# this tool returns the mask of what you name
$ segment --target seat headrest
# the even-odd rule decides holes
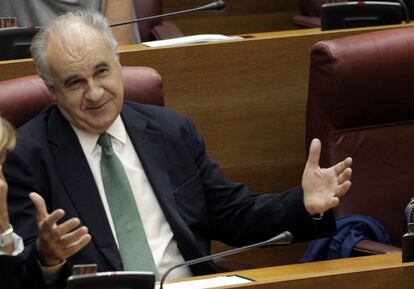
[[[23,124],[32,118],[49,105],[55,101],[55,100],[41,78],[36,75],[32,75],[9,80],[0,81],[0,115],[4,117],[17,127]],[[157,71],[148,67],[130,67],[122,67],[124,87],[124,97],[126,99],[141,103],[164,106],[163,87],[161,77]]]
[[[358,126],[375,125],[384,122],[397,122],[413,120],[414,111],[414,28],[403,28],[401,29],[386,30],[351,36],[334,40],[318,42],[312,49],[311,59],[309,98],[315,99],[328,108],[323,110],[326,114],[322,117],[328,118],[330,123],[338,129]]]

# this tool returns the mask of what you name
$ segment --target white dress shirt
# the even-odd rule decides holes
[[[171,267],[180,263],[185,262],[179,250],[170,226],[160,206],[144,170],[140,160],[127,133],[124,125],[120,116],[112,124],[106,131],[111,137],[113,149],[125,168],[126,173],[133,192],[136,204],[141,217],[146,234],[160,277]],[[116,234],[105,192],[100,168],[101,148],[97,143],[99,135],[90,134],[80,130],[72,126],[79,140],[97,185],[102,202],[115,239],[117,241]],[[188,267],[180,267],[168,274],[171,279],[193,276]]]

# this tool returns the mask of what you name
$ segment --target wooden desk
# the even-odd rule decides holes
[[[339,289],[410,289],[414,288],[414,262],[406,263],[401,263],[401,253],[362,257],[341,259],[309,263],[289,265],[235,272],[235,274],[244,277],[255,280],[254,282],[240,285],[227,286],[224,288],[269,289],[328,289],[332,288]],[[221,275],[230,275],[228,274],[218,274]]]

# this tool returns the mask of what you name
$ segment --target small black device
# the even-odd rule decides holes
[[[403,6],[398,2],[365,1],[351,1],[347,2],[326,3],[321,6],[321,30],[343,29],[370,26],[400,24],[405,18],[405,11]]]
[[[31,58],[30,48],[32,40],[35,34],[39,31],[40,27],[10,27],[6,28],[0,28],[0,60],[6,60],[27,58]]]
[[[155,276],[152,272],[136,271],[118,271],[116,272],[101,272],[93,274],[78,275],[70,276],[67,281],[66,289],[86,289],[84,288],[93,289],[155,289]]]

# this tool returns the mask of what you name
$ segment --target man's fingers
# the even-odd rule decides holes
[[[54,211],[44,219],[40,222],[42,222],[41,226],[43,230],[53,230],[56,225],[57,221],[59,221],[65,214],[63,210],[62,209],[58,209]]]
[[[56,233],[60,236],[63,236],[74,229],[79,226],[80,222],[81,221],[77,218],[72,218],[59,225],[55,228]]]
[[[72,243],[72,244],[65,248],[65,255],[68,257],[72,256],[88,244],[91,240],[91,235],[87,234],[85,235],[84,235],[77,241]]]
[[[335,196],[340,197],[341,197],[347,193],[351,186],[352,185],[351,181],[348,180],[339,185],[338,186],[335,192]]]
[[[29,194],[29,196],[35,207],[36,211],[37,220],[40,221],[42,221],[48,217],[48,215],[46,205],[44,199],[38,194],[34,192],[33,192]]]
[[[319,165],[319,162],[321,150],[321,144],[319,140],[320,139],[313,139],[310,145],[309,154],[307,162],[307,166],[316,167],[320,166]]]
[[[88,230],[87,227],[83,226],[67,234],[65,234],[62,238],[61,236],[60,242],[66,247],[68,247],[72,245],[72,243],[76,243],[79,240],[85,235],[88,234]]]
[[[0,193],[7,193],[7,184],[4,179],[3,180],[0,176]]]
[[[0,165],[0,179],[5,180],[5,179],[3,172],[3,167],[4,166]]]
[[[339,198],[337,197],[333,197],[331,201],[331,207],[329,208],[334,208],[338,206],[339,204]]]
[[[334,170],[336,174],[337,175],[341,174],[341,173],[352,165],[352,158],[348,157],[343,161],[339,163],[334,166]]]
[[[339,185],[351,179],[352,174],[352,170],[351,168],[347,168],[343,171],[344,172],[340,174],[338,178],[338,183]]]

